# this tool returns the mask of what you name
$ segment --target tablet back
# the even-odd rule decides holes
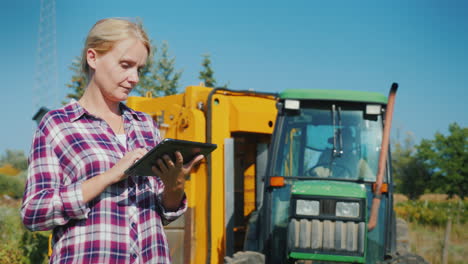
[[[167,138],[162,141],[156,146],[152,149],[144,156],[136,162],[129,168],[124,172],[131,177],[133,175],[138,176],[155,176],[152,171],[152,167],[156,164],[157,159],[161,159],[165,154],[169,155],[175,163],[175,152],[178,151],[182,154],[184,163],[186,163],[190,161],[198,155],[202,153],[205,157],[218,147],[216,144],[198,142],[174,139]]]

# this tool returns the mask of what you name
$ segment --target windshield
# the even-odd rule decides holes
[[[324,178],[331,179],[341,179],[371,181],[375,181],[378,168],[378,161],[382,137],[382,123],[380,115],[365,115],[365,105],[331,105],[319,108],[304,108],[292,114],[283,115],[284,126],[279,137],[279,150],[274,173],[283,176]]]

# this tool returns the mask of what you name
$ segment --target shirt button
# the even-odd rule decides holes
[[[135,260],[137,258],[137,254],[135,253],[133,253],[132,256]]]
[[[135,228],[136,224],[135,223],[131,223],[131,227],[134,228]]]

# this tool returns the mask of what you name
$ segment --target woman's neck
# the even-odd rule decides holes
[[[121,102],[116,102],[106,99],[100,91],[98,87],[90,83],[86,89],[83,95],[79,100],[80,105],[86,109],[89,113],[102,117],[110,115],[120,115],[121,111],[119,106]]]

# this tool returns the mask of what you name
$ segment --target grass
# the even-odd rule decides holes
[[[411,250],[412,252],[422,256],[430,263],[435,264],[441,263],[442,253],[445,236],[445,227],[430,226],[417,224],[418,223],[409,223],[409,230]],[[459,263],[466,263],[468,258],[468,232],[464,231],[468,229],[468,224],[461,224],[453,223],[449,241],[448,254],[448,263],[458,264]]]
[[[408,221],[409,229],[410,246],[412,252],[423,257],[430,263],[434,264],[438,264],[442,263],[442,253],[445,239],[446,223],[442,224],[422,224],[419,222],[414,222]],[[463,208],[462,211],[452,212],[457,217],[453,217],[452,222],[449,242],[448,247],[448,263],[455,264],[467,263],[468,255],[468,225],[465,219],[467,218],[467,213]],[[437,203],[447,203],[447,201],[453,201],[455,204],[460,202],[458,198],[447,200],[445,195],[430,194],[422,196],[419,200]],[[402,197],[398,197],[399,203],[405,203],[407,200]]]
[[[20,216],[20,210],[21,201],[17,199],[7,198],[0,194],[0,241],[2,241],[2,246],[0,246],[0,264],[34,264],[47,263],[48,261],[47,257],[48,235],[51,232],[30,232],[23,227]]]
[[[48,236],[51,232],[31,232],[25,229],[21,222],[19,211],[21,204],[21,199],[6,198],[3,194],[0,194],[0,241],[2,241],[0,248],[0,264],[26,264],[47,263],[47,256]],[[409,227],[410,246],[412,252],[425,258],[429,263],[436,264],[441,263],[442,252],[445,235],[445,225],[431,225],[408,221]],[[457,212],[458,218],[453,219],[448,250],[449,254],[448,263],[455,264],[467,263],[468,255],[468,222],[465,221],[467,212],[464,209],[463,212]],[[441,195],[432,195],[424,195],[420,200],[438,202],[442,203],[448,201]],[[404,196],[398,195],[394,199],[399,203],[405,203],[409,202]]]
[[[0,205],[0,241],[4,241],[7,243],[1,243],[3,244],[0,248],[0,263],[6,263],[4,264],[15,263],[25,263],[22,258],[23,253],[20,248],[20,244],[22,233],[17,232],[21,229],[18,212],[14,207],[8,206],[12,204],[10,200],[8,202],[9,205]]]

